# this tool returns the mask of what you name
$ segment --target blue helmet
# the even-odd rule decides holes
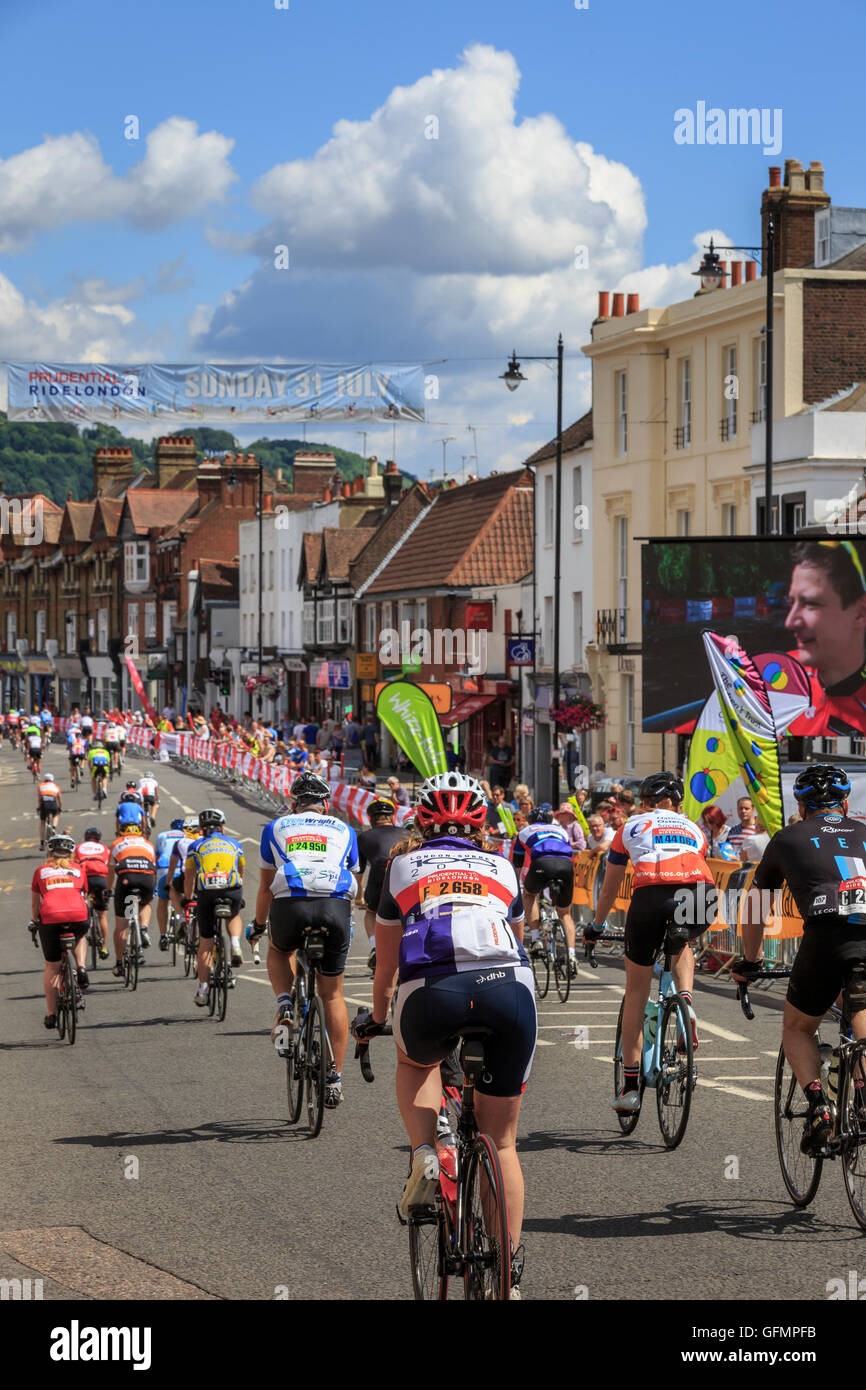
[[[547,824],[552,824],[553,820],[553,809],[551,803],[544,802],[536,810],[533,819],[536,823]]]
[[[174,818],[170,823],[170,828],[173,830],[183,830],[184,826],[184,818]]]

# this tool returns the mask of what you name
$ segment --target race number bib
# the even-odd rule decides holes
[[[838,897],[838,913],[846,918],[854,925],[866,924],[866,878],[861,877],[841,881],[839,886]]]

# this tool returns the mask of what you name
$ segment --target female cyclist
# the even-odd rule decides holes
[[[49,841],[47,862],[35,871],[31,886],[32,927],[37,927],[45,961],[44,984],[47,1012],[44,1022],[47,1029],[56,1028],[57,1003],[62,971],[60,936],[63,932],[74,932],[76,939],[75,952],[79,987],[86,989],[89,983],[85,965],[87,944],[86,940],[89,912],[86,900],[87,881],[84,869],[74,862],[75,841],[71,836],[56,835]]]

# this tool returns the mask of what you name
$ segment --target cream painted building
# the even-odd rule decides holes
[[[729,265],[731,284],[663,308],[640,309],[636,294],[626,296],[601,294],[591,342],[584,350],[593,363],[593,459],[592,474],[595,640],[585,648],[595,698],[606,705],[607,725],[594,736],[593,759],[605,762],[608,772],[641,776],[677,761],[677,736],[641,732],[641,539],[651,536],[753,534],[753,517],[762,511],[766,396],[765,279],[756,278],[754,263]],[[866,376],[866,260],[847,250],[842,268],[821,258],[816,247],[828,203],[820,164],[805,172],[796,161],[787,161],[783,186],[779,170],[771,170],[771,186],[763,194],[762,213],[773,206],[778,249],[774,296],[774,422],[778,422],[780,467],[774,471],[774,512],[779,498],[787,528],[806,524],[815,488],[803,481],[802,461],[820,421],[787,428],[787,420]],[[833,465],[824,495],[842,495],[863,471],[863,451],[845,456],[842,423],[831,424]]]

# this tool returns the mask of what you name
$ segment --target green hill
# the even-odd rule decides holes
[[[92,455],[98,447],[130,447],[137,470],[148,466],[153,454],[153,444],[123,434],[114,426],[98,425],[80,429],[72,423],[36,422],[9,422],[4,412],[0,411],[0,492],[9,493],[39,491],[62,506],[69,494],[77,501],[87,497],[92,489]],[[254,454],[270,472],[282,466],[285,479],[291,480],[291,465],[296,453],[331,451],[335,456],[340,473],[348,481],[364,472],[364,460],[360,455],[329,443],[306,440],[262,438],[242,447],[242,452]],[[183,431],[195,439],[200,458],[235,449],[234,436],[228,431],[204,427]],[[414,481],[412,475],[403,473],[404,481]]]

